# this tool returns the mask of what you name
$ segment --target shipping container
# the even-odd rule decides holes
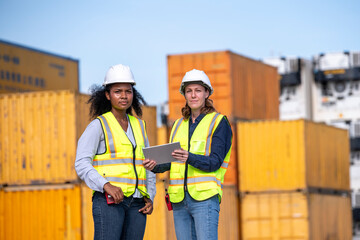
[[[267,121],[237,122],[239,180],[240,192],[259,192],[313,188],[331,189],[335,191],[349,191],[350,187],[349,182],[349,143],[348,134],[346,130],[304,120],[298,120],[294,121]]]
[[[93,240],[94,238],[94,223],[92,213],[92,200],[93,190],[88,187],[83,181],[80,185],[81,189],[81,211],[82,222],[81,220],[82,226],[82,240]]]
[[[263,62],[278,68],[278,72],[281,76],[279,87],[280,87],[279,110],[280,120],[292,120],[303,119],[312,120],[312,90],[314,83],[313,64],[310,60],[294,57],[275,57],[271,58],[265,58]]]
[[[77,176],[74,167],[77,140],[86,127],[89,121],[88,112],[88,107],[86,103],[88,96],[76,93],[72,91],[44,91],[40,92],[3,94],[0,95],[0,144],[1,184],[12,185],[58,183],[73,182],[77,180]]]
[[[313,56],[314,70],[314,78],[315,82],[312,89],[313,109],[313,119],[317,122],[344,121],[352,121],[360,118],[360,51],[343,52],[335,52],[321,53]]]
[[[258,61],[239,55],[230,51],[211,52],[173,55],[168,55],[168,77],[169,99],[169,122],[171,123],[181,116],[181,109],[185,104],[185,99],[179,92],[181,82],[186,72],[194,69],[203,70],[209,78],[214,89],[214,93],[210,97],[214,102],[215,108],[221,113],[227,116],[232,121],[239,119],[279,119],[279,76],[276,68]]]
[[[238,171],[237,152],[238,149],[237,144],[237,125],[233,123],[231,123],[232,135],[232,149],[230,157],[230,161],[224,178],[224,184],[227,185],[237,185],[238,187]]]
[[[1,166],[0,171],[0,184],[11,185],[37,184],[52,183],[60,183],[73,182],[78,180],[74,167],[76,152],[77,141],[90,121],[88,100],[90,96],[70,91],[44,91],[39,92],[0,94],[0,162]],[[151,141],[156,142],[156,107],[143,107],[143,117],[146,121],[148,136]]]
[[[240,213],[239,196],[237,188],[237,185],[224,185],[223,190],[223,195],[222,200],[220,206],[219,223],[218,234],[218,240],[236,240],[240,239],[241,234],[240,227]]]
[[[157,144],[157,117],[156,106],[144,106],[142,109],[143,113],[142,118],[146,123],[146,129],[149,141],[151,146],[153,146]]]
[[[169,143],[169,134],[171,129],[168,127],[164,125],[157,128],[157,145],[160,145]],[[161,181],[163,180],[168,181],[169,179],[169,171],[165,171],[167,172],[161,173],[156,174],[157,181]]]
[[[351,206],[349,196],[319,194],[315,193],[289,192],[281,192],[277,193],[245,194],[241,200],[241,213],[242,235],[242,240],[262,239],[271,240],[291,239],[316,240],[334,239],[339,240],[348,240],[352,239]]]
[[[65,240],[72,240],[81,239],[81,208],[80,187],[72,184],[64,185],[48,185],[26,186],[6,187],[0,190],[0,239],[24,239],[35,240],[40,239]]]
[[[0,40],[0,93],[23,92],[32,91],[55,90],[72,90],[79,91],[79,61],[74,59],[23,46],[16,44]]]
[[[168,185],[168,183],[164,181],[158,181],[156,184],[156,188],[157,192],[154,201],[154,209],[152,214],[147,216],[147,220],[145,234],[144,239],[147,240],[154,240],[152,239],[161,240],[176,239],[175,231],[174,226],[173,219],[173,215],[172,211],[168,211],[165,201],[165,189]]]

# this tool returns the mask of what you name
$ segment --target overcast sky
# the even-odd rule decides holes
[[[33,48],[79,60],[80,68],[80,92],[87,93],[91,84],[101,84],[108,68],[112,65],[120,63],[130,66],[134,74],[138,89],[150,105],[158,105],[168,100],[167,85],[167,55],[197,52],[228,50],[256,59],[277,56],[296,56],[310,59],[313,55],[325,52],[360,51],[360,0],[318,1],[311,0],[295,1],[285,0],[273,1],[261,0],[243,1],[179,0],[157,1],[132,0],[124,1],[65,0],[61,1],[19,0],[0,0],[0,39]]]

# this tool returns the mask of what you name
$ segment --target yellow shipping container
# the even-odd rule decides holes
[[[72,91],[44,91],[39,92],[8,94],[0,94],[0,114],[1,118],[0,123],[0,153],[1,175],[0,184],[15,185],[74,182],[78,179],[74,168],[77,140],[89,122],[88,109],[86,102],[89,96],[76,93]]]
[[[240,239],[240,233],[241,235],[240,226],[240,209],[238,193],[237,186],[235,185],[225,185],[223,188],[223,194],[222,201],[220,205],[219,225],[218,232],[218,240],[236,240]]]
[[[1,54],[0,59],[0,93],[22,92],[50,90],[79,90],[79,64],[78,60],[73,59],[34,49],[3,41],[0,40],[0,50]]]
[[[0,184],[13,185],[59,183],[73,182],[78,180],[74,167],[76,152],[77,141],[90,121],[88,100],[90,95],[79,94],[73,91],[42,91],[38,92],[5,94],[0,94],[0,163],[2,167],[0,169]],[[156,114],[156,107],[143,107],[143,118],[146,121],[149,141],[155,143],[157,142]]]
[[[93,192],[83,181],[81,184],[81,206],[82,214],[81,212],[82,220],[82,240],[93,240],[94,238],[94,223],[92,213],[92,196]]]
[[[350,199],[348,196],[332,195],[324,195],[312,193],[290,192],[284,192],[280,193],[271,193],[249,194],[244,195],[241,201],[241,211],[242,239],[245,240],[261,239],[272,240],[290,239],[317,240],[334,239],[339,240],[348,240],[352,239],[352,230],[351,207]]]
[[[326,125],[303,120],[297,120],[295,121],[268,121],[238,122],[237,130],[238,142],[239,182],[240,192],[257,192],[287,190],[293,190],[311,188],[319,188],[349,191],[349,141],[347,131]]]
[[[70,240],[81,239],[81,210],[80,187],[72,184],[64,185],[46,185],[10,187],[3,188],[0,192],[0,239],[23,239],[36,240],[40,239],[65,240]]]
[[[151,146],[157,145],[157,117],[156,106],[146,106],[142,108],[143,112],[142,118],[146,123],[146,130],[148,135],[149,141]]]

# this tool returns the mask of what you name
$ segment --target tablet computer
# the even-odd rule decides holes
[[[159,145],[143,148],[143,152],[145,157],[146,158],[156,161],[157,164],[168,163],[175,161],[179,161],[172,157],[171,153],[176,149],[180,149],[181,147],[179,142],[175,142],[173,143]]]

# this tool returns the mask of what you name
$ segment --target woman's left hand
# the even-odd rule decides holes
[[[141,213],[149,215],[152,213],[153,209],[153,201],[152,203],[151,199],[144,197],[145,205],[144,207],[139,210],[139,212],[143,212]]]
[[[182,149],[177,149],[172,152],[172,156],[176,159],[183,162],[186,162],[188,158],[189,154],[189,152],[181,148]]]

